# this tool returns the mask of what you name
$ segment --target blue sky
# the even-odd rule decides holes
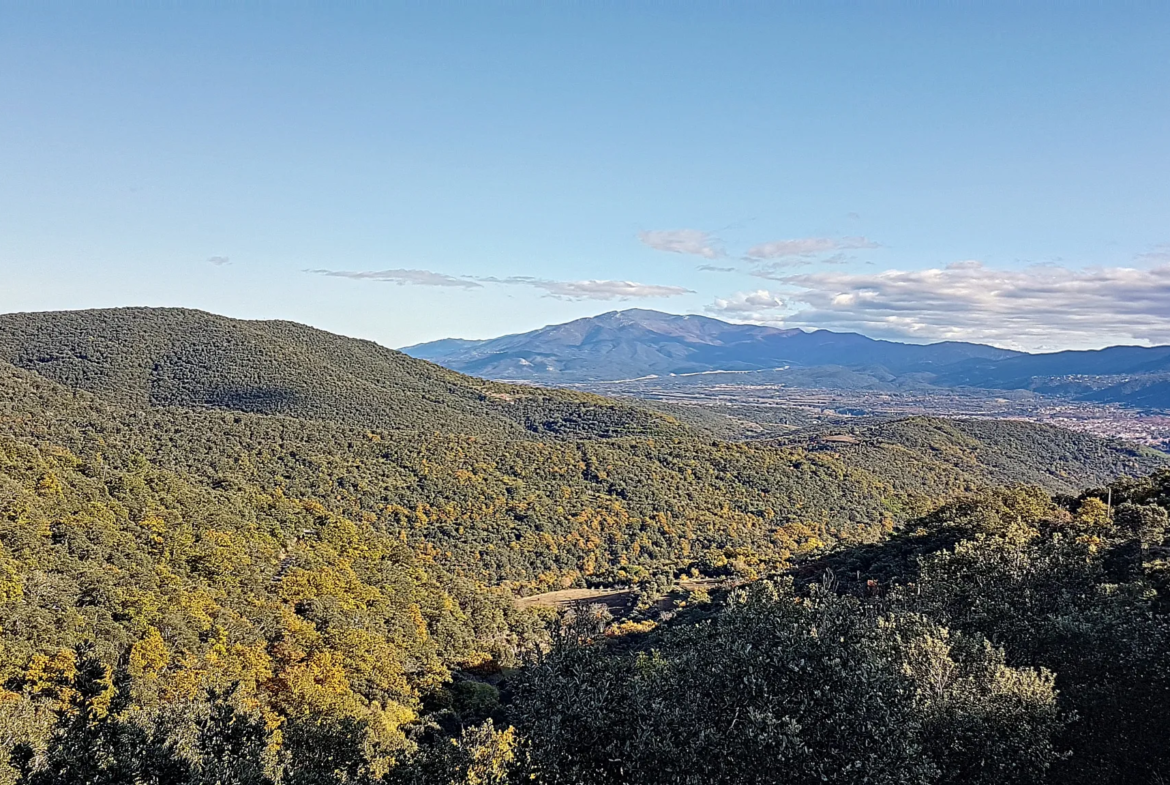
[[[146,305],[189,306],[244,318],[286,318],[396,346],[448,336],[487,337],[619,308],[646,307],[775,324],[843,329],[917,341],[959,338],[1041,350],[1170,340],[1170,4],[1040,3],[299,3],[8,3],[0,0],[0,311]]]

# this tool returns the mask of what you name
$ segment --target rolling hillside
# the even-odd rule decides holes
[[[717,442],[666,414],[593,396],[482,382],[376,346],[288,323],[242,322],[190,311],[128,309],[0,317],[0,348],[23,367],[0,365],[0,429],[16,439],[61,448],[85,461],[99,454],[104,465],[130,467],[134,455],[200,483],[269,489],[316,500],[339,515],[366,517],[457,571],[523,591],[546,589],[560,582],[625,581],[650,573],[712,568],[730,551],[749,563],[772,563],[841,538],[868,540],[943,497],[1004,483],[1031,482],[1065,494],[1121,475],[1145,473],[1163,464],[1165,457],[1150,450],[1022,423],[954,423],[918,418],[848,430],[851,441],[832,441],[816,430],[765,445]]]
[[[627,586],[643,612],[682,576],[705,575],[746,583],[833,553],[920,529],[916,518],[970,497],[994,498],[997,486],[1026,481],[1060,493],[1167,466],[1167,456],[1121,443],[1023,423],[977,423],[918,418],[844,428],[814,427],[771,442],[725,443],[662,413],[602,398],[484,382],[376,346],[287,323],[242,322],[190,311],[131,309],[0,317],[0,387],[0,729],[11,757],[0,756],[0,783],[42,785],[82,781],[207,783],[209,776],[248,783],[470,783],[459,754],[478,766],[532,741],[541,753],[559,749],[543,729],[572,726],[574,683],[529,656],[549,649],[550,631],[515,598],[570,587]],[[1023,510],[1051,507],[1042,489],[1003,490]],[[822,685],[803,682],[792,695],[815,709]],[[878,660],[879,673],[905,679],[903,659]],[[988,688],[1016,673],[978,665]],[[918,617],[906,617],[922,645],[934,645]],[[651,630],[656,620],[645,616],[616,632]],[[516,724],[521,741],[509,730],[479,723],[493,717]],[[614,684],[626,689],[624,670],[613,668]],[[512,715],[500,695],[515,690]],[[915,694],[893,685],[890,700]],[[781,601],[777,609],[818,607]],[[791,640],[811,641],[803,626]],[[1141,627],[1129,638],[1150,640]]]
[[[0,315],[0,360],[129,408],[194,407],[325,420],[358,427],[484,433],[566,433],[603,436],[624,433],[660,433],[672,429],[667,419],[644,410],[587,394],[503,385],[461,375],[368,341],[343,337],[290,322],[237,320],[187,309],[126,308],[118,309]]]

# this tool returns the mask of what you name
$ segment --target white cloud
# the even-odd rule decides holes
[[[621,300],[651,298],[666,298],[691,293],[688,289],[676,286],[643,284],[629,281],[601,280],[557,281],[535,279],[524,281],[518,281],[546,291],[551,296],[567,299],[580,300]]]
[[[806,238],[775,241],[756,245],[748,249],[745,256],[753,260],[767,260],[797,257],[807,257],[844,250],[871,249],[881,247],[876,243],[864,237],[848,237],[846,238]]]
[[[716,238],[704,231],[689,229],[679,230],[656,230],[639,232],[638,237],[643,244],[660,251],[699,256],[708,259],[717,259],[724,255]]]
[[[857,274],[822,271],[781,277],[788,300],[808,306],[784,316],[775,315],[769,319],[789,325],[854,330],[875,336],[919,340],[968,340],[1026,349],[1089,348],[1121,343],[1170,343],[1170,263],[1144,269],[1123,267],[1074,269],[1047,265],[1015,270],[994,270],[977,261],[965,261],[934,269]]]
[[[727,298],[717,298],[712,306],[708,306],[707,311],[711,313],[730,318],[755,321],[767,321],[776,317],[767,313],[788,307],[786,301],[776,294],[762,289],[751,292],[738,292]]]
[[[222,266],[230,264],[230,259],[226,256],[212,256],[207,259],[208,262],[214,265],[218,266]]]
[[[334,277],[395,283],[399,285],[412,285],[467,288],[480,288],[480,284],[474,281],[426,270],[410,269],[392,269],[377,271],[338,271],[323,269],[312,269],[305,272]]]

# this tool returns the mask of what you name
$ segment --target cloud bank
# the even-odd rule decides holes
[[[1170,263],[1144,269],[1123,267],[1074,269],[1056,266],[1036,266],[1019,270],[996,270],[975,261],[965,261],[934,269],[857,274],[823,271],[778,277],[791,308],[782,313],[777,306],[748,308],[749,299],[764,304],[767,293],[738,294],[715,302],[708,310],[740,320],[856,331],[877,337],[919,340],[966,340],[1024,349],[1092,348],[1121,343],[1170,343]]]

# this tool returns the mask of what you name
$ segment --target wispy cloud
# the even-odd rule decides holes
[[[1139,254],[1135,258],[1139,263],[1148,264],[1166,264],[1170,263],[1170,244],[1160,244],[1155,246],[1151,251]]]
[[[724,272],[736,272],[737,268],[734,267],[705,264],[695,268],[701,271]]]
[[[1120,343],[1170,343],[1170,263],[1145,269],[1121,267],[1074,269],[1049,264],[1016,270],[992,269],[977,261],[965,261],[934,269],[857,274],[822,271],[787,276],[777,279],[785,285],[785,298],[798,309],[788,314],[757,312],[761,321],[780,322],[788,325],[854,330],[877,336],[926,340],[971,340],[1024,349],[1087,348]]]
[[[668,298],[691,293],[691,290],[677,286],[644,284],[630,281],[605,280],[554,281],[536,280],[529,284],[543,290],[552,296],[566,299],[581,300],[622,300],[652,298]]]
[[[332,277],[337,277],[358,280],[365,280],[394,283],[400,285],[414,285],[440,287],[480,288],[481,284],[475,281],[426,270],[412,269],[390,269],[378,271],[343,271],[323,269],[311,269],[306,272]]]
[[[560,281],[523,276],[513,276],[505,278],[482,278],[476,279],[488,283],[493,283],[528,286],[545,291],[550,296],[564,299],[579,300],[620,300],[673,297],[694,292],[683,287],[666,285],[645,284],[631,281],[611,280],[594,280]]]
[[[660,251],[698,256],[709,259],[716,259],[724,256],[717,239],[707,232],[690,229],[680,229],[678,230],[656,230],[639,232],[638,237],[643,244]]]
[[[218,266],[222,266],[230,264],[230,259],[226,256],[211,256],[206,260],[211,264]]]
[[[873,249],[881,246],[877,243],[864,237],[831,238],[813,237],[807,238],[774,241],[756,245],[748,249],[744,256],[751,260],[770,260],[797,257],[808,257],[846,250]]]
[[[622,300],[672,297],[692,293],[689,289],[677,286],[648,284],[618,280],[593,280],[559,281],[526,276],[494,277],[456,277],[428,270],[406,269],[395,269],[376,271],[343,271],[323,269],[311,269],[304,272],[332,277],[410,285],[438,287],[481,288],[486,284],[520,285],[538,289],[553,297],[574,300]]]
[[[837,253],[830,256],[817,259],[806,257],[784,258],[762,264],[758,263],[753,268],[746,271],[749,275],[769,280],[783,281],[791,275],[792,268],[810,266],[814,264],[821,265],[844,265],[854,260],[843,253]]]

